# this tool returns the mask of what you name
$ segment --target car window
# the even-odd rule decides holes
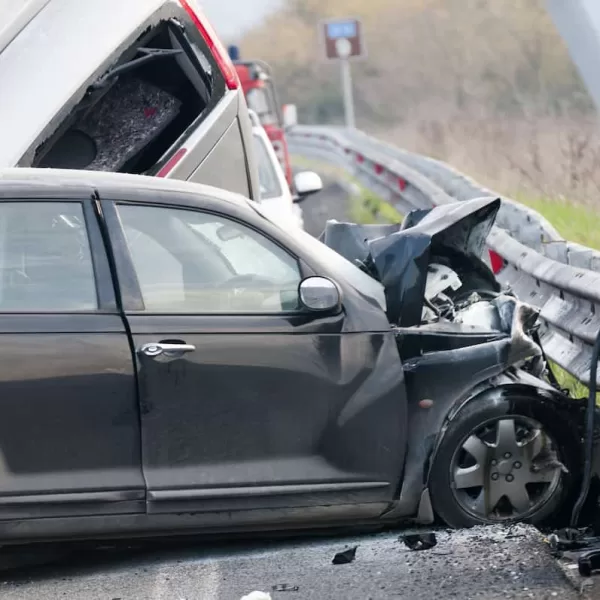
[[[338,276],[346,281],[356,289],[369,296],[376,298],[383,311],[386,311],[385,289],[383,285],[338,253],[299,227],[287,227],[273,214],[258,203],[247,201],[249,206],[264,218],[279,228],[285,228],[285,233],[294,239],[306,249],[323,261],[328,263],[333,272]]]
[[[297,260],[276,244],[251,228],[219,215],[183,209],[128,205],[119,205],[118,210],[140,286],[146,311],[150,312],[203,314],[286,313],[300,310],[298,287],[301,277]]]
[[[83,89],[70,98],[69,93],[81,86],[92,76],[95,64],[87,47],[78,62],[84,66],[69,65],[62,68],[72,74],[68,79],[58,73],[49,97],[61,96],[60,113],[41,119],[47,98],[38,99],[34,112],[19,109],[18,102],[0,100],[0,107],[9,103],[7,115],[0,114],[0,126],[9,118],[37,122],[38,128],[60,123],[51,135],[42,135],[42,144],[36,142],[20,159],[19,166],[29,166],[155,174],[168,155],[203,121],[223,95],[224,86],[201,37],[192,26],[183,31],[180,21],[162,20],[144,29],[140,37],[131,40],[120,56],[112,55],[119,39],[112,27],[108,39],[114,43],[104,58],[112,56],[109,68],[98,76],[82,95]],[[42,28],[46,19],[43,14],[34,24],[39,38],[41,28],[49,45],[66,46],[72,53],[77,47],[72,40],[63,41],[65,28]],[[94,28],[87,8],[72,7],[72,19],[89,32]],[[38,62],[43,50],[35,39],[27,44],[37,46]],[[64,66],[64,49],[58,53],[63,60],[52,64]],[[19,36],[11,46],[22,44]],[[34,73],[34,82],[44,75]],[[31,51],[26,47],[20,51],[26,55]],[[179,12],[176,3],[168,7]],[[31,100],[27,99],[24,104],[30,109]],[[74,33],[75,37],[82,35],[79,30]],[[33,127],[27,122],[25,131]],[[0,60],[0,74],[4,62]]]
[[[268,95],[264,89],[260,88],[251,88],[246,94],[247,103],[249,108],[257,114],[262,125],[272,125],[277,123],[277,116]]]
[[[96,309],[98,304],[90,247],[81,203],[41,202],[2,202],[0,206],[0,311],[35,312],[47,312],[84,311]]]
[[[273,162],[266,146],[267,142],[261,135],[253,135],[255,155],[257,157],[261,195],[261,199],[268,199],[280,197],[283,193],[279,181]]]

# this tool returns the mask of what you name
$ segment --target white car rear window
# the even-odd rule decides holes
[[[276,170],[277,167],[273,164],[270,153],[268,151],[264,138],[258,135],[253,135],[254,145],[254,149],[257,160],[259,173],[259,179],[261,194],[261,199],[270,199],[280,197],[283,193]]]

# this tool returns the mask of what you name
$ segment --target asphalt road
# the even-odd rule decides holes
[[[334,219],[341,221],[350,220],[349,201],[348,189],[326,176],[322,176],[324,187],[322,192],[306,198],[301,205],[303,213],[304,227],[306,231],[317,237],[322,231],[327,220]]]
[[[399,598],[410,600],[437,598],[482,598],[494,600],[503,598],[574,599],[578,596],[568,583],[536,530],[527,526],[512,529],[492,528],[437,534],[437,545],[429,550],[412,551],[399,538],[399,531],[350,537],[305,538],[285,541],[243,541],[219,544],[189,540],[172,543],[156,542],[135,547],[130,544],[87,549],[67,546],[63,558],[42,566],[31,566],[0,573],[0,598],[14,600],[235,600],[255,590],[269,593],[273,599],[357,600]],[[348,192],[341,186],[326,180],[325,191],[303,201],[307,230],[318,236],[327,218],[348,219]],[[335,553],[358,546],[354,562],[334,566]]]
[[[357,600],[396,598],[410,600],[438,598],[484,599],[531,598],[540,600],[553,598],[574,599],[578,596],[567,583],[535,528],[515,527],[511,529],[494,528],[437,534],[438,544],[430,550],[412,551],[400,540],[397,532],[353,537],[285,542],[239,543],[225,546],[201,545],[171,547],[151,546],[145,550],[99,550],[54,564],[7,574],[0,579],[0,597],[15,600],[51,600],[62,598],[74,600],[238,600],[253,591],[270,592],[272,599]],[[348,564],[334,565],[332,559],[336,553],[358,545],[354,561]]]

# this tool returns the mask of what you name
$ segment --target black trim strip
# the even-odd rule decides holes
[[[308,484],[223,488],[171,490],[148,491],[148,500],[157,502],[179,500],[192,500],[245,497],[279,496],[288,495],[330,493],[361,491],[390,487],[390,482],[380,481],[370,482],[330,483],[318,484]]]

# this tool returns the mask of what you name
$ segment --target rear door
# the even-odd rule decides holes
[[[3,198],[0,202],[0,520],[28,518],[136,513],[144,508],[145,488],[141,470],[139,418],[135,380],[129,343],[123,321],[118,312],[108,264],[91,201]]]
[[[325,506],[356,510],[361,505],[364,517],[379,514],[393,499],[401,472],[405,441],[405,400],[400,367],[392,333],[344,332],[345,314],[322,315],[303,312],[298,303],[298,288],[303,269],[296,257],[264,234],[226,215],[184,207],[117,203],[115,212],[106,208],[121,281],[133,282],[126,312],[137,356],[142,408],[142,452],[150,512],[191,512]]]

